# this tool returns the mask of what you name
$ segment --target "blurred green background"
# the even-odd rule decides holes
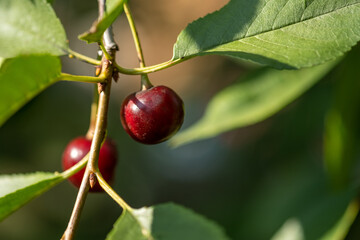
[[[232,131],[214,138],[171,149],[166,142],[155,146],[146,146],[133,141],[122,128],[119,118],[119,111],[122,100],[130,93],[139,90],[139,77],[120,76],[120,80],[113,88],[109,112],[108,135],[116,141],[119,153],[119,163],[117,167],[115,190],[133,207],[147,206],[170,201],[183,205],[215,221],[223,227],[231,239],[269,240],[288,219],[295,219],[301,223],[305,239],[319,239],[341,216],[352,198],[356,196],[359,179],[359,129],[357,125],[359,118],[359,60],[360,48],[357,47],[329,74],[301,97],[274,116],[258,124]],[[61,171],[61,154],[70,140],[87,132],[92,98],[92,86],[87,84],[60,82],[50,87],[25,106],[0,128],[0,174],[42,171]],[[202,116],[207,103],[214,94],[243,75],[260,67],[247,63],[240,63],[221,57],[210,56],[195,59],[150,76],[154,84],[165,84],[177,91],[185,103],[186,115],[183,130]],[[205,8],[201,1],[182,1],[175,3],[163,0],[151,1],[135,0],[131,2],[148,65],[171,59],[172,45],[181,29],[189,22],[222,6],[226,1],[210,1]],[[0,223],[0,239],[8,240],[23,239],[31,240],[46,239],[59,239],[66,227],[76,195],[76,189],[65,182],[36,199]],[[71,48],[95,58],[97,45],[87,45],[75,38],[92,24],[97,15],[96,1],[79,1],[63,0],[55,2],[55,9],[67,32]],[[77,234],[76,239],[104,239],[121,213],[121,209],[106,194],[90,194],[86,203]],[[324,167],[324,144],[325,128],[329,133],[337,131],[330,114],[334,112],[345,118],[340,133],[347,132],[352,133],[338,139],[347,147],[342,167]],[[125,18],[121,17],[114,25],[115,38],[119,45],[118,62],[125,67],[137,67],[136,54]],[[63,72],[92,75],[94,70],[91,66],[63,58]],[[356,230],[357,220],[347,239],[360,239],[360,234]],[[328,140],[328,149],[336,148],[335,144]],[[192,6],[190,11],[184,11],[188,6]]]

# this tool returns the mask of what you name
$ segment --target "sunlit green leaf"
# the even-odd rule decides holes
[[[218,93],[210,102],[203,117],[196,123],[173,137],[170,143],[176,146],[198,140],[215,136],[223,132],[227,131],[259,122],[274,114],[299,96],[320,79],[334,66],[334,61],[317,67],[299,70],[279,70],[269,69],[261,70],[247,77],[245,80],[230,86]]]
[[[228,239],[221,228],[214,223],[188,209],[185,208],[178,205],[168,203],[147,208],[143,208],[136,210],[132,213],[125,211],[115,224],[113,229],[108,235],[107,240],[113,240],[117,239],[128,240],[146,240],[150,239],[155,240],[197,240],[201,239],[212,240],[224,240]]]
[[[0,176],[0,221],[19,208],[37,196],[48,190],[60,182],[64,179],[61,175],[52,173],[37,172],[39,173],[24,174],[4,175]]]
[[[84,33],[79,36],[80,39],[89,42],[87,43],[100,42],[102,36],[105,31],[115,20],[122,12],[123,10],[123,4],[127,2],[127,0],[109,0],[107,1],[106,2],[106,10],[104,16],[101,20],[94,23],[90,29],[90,30]]]
[[[61,71],[61,65],[59,57],[44,55],[46,56],[25,56],[12,59],[5,59],[0,66],[0,126],[13,114],[22,106],[40,92],[56,81],[56,79],[59,75]]]
[[[66,35],[62,25],[56,16],[50,4],[43,0],[0,0],[0,57],[9,58],[27,54],[40,54],[63,55],[68,47]]]
[[[142,231],[142,227],[136,217],[132,214],[127,211],[124,211],[120,217],[114,225],[114,227],[112,231],[111,231],[106,239],[109,240],[121,239],[126,240],[146,240],[147,238],[143,235]]]
[[[299,68],[313,66],[335,58],[347,51],[360,40],[360,0],[315,0],[311,1],[295,0],[256,0],[252,1],[244,0],[231,0],[224,8],[192,23],[181,32],[175,45],[173,59],[198,55],[215,54],[229,56],[246,59],[278,68]]]

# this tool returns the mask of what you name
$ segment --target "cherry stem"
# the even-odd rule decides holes
[[[130,9],[127,3],[124,3],[124,11],[128,21],[132,34],[134,42],[138,57],[140,67],[143,68],[145,67],[145,62],[141,45],[140,41],[134,20]],[[152,85],[146,73],[142,73],[144,74],[141,74],[141,89],[144,90],[148,89],[152,87]]]
[[[89,154],[88,154],[84,156],[82,160],[81,160],[73,166],[65,171],[59,174],[64,178],[68,178],[82,169],[86,164],[89,158]]]

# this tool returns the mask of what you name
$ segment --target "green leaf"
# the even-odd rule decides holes
[[[338,189],[348,185],[351,181],[352,177],[352,172],[356,165],[356,161],[358,152],[358,146],[360,113],[358,110],[360,107],[360,97],[359,93],[360,83],[358,79],[360,72],[358,65],[360,50],[360,46],[358,46],[352,51],[351,51],[337,69],[336,73],[332,75],[336,80],[334,83],[333,98],[331,102],[331,106],[327,114],[325,121],[324,146],[324,161],[327,172],[333,186]]]
[[[354,221],[359,210],[359,205],[356,201],[352,201],[349,205],[341,217],[334,226],[325,233],[320,239],[323,240],[334,240],[345,239],[346,235]],[[288,239],[297,240],[306,240],[304,230],[302,224],[297,218],[292,218],[287,220],[284,224],[275,234],[270,240],[290,240]]]
[[[212,54],[222,55],[245,59],[279,68],[298,68],[314,66],[336,58],[346,52],[360,40],[360,0],[314,0],[310,1],[298,0],[256,0],[252,1],[244,0],[232,0],[220,10],[190,24],[181,32],[174,47],[174,60],[184,57]]]
[[[89,31],[88,31],[84,33],[79,36],[79,39],[86,41],[89,43],[98,42],[100,42],[103,34],[108,27],[113,23],[118,16],[122,13],[123,9],[123,4],[127,2],[127,0],[109,0],[107,1],[106,2],[106,10],[104,16],[100,21],[96,21],[92,26]]]
[[[118,239],[129,240],[146,240],[147,238],[143,235],[142,231],[142,227],[140,224],[138,219],[132,214],[128,211],[125,210],[120,217],[116,222],[113,229],[108,235],[106,239],[107,240],[114,240]]]
[[[203,117],[196,123],[189,128],[179,133],[172,138],[170,142],[171,145],[177,146],[194,141],[215,136],[223,132],[253,124],[261,121],[273,115],[299,96],[331,70],[335,63],[334,61],[326,64],[311,68],[299,70],[286,70],[262,69],[247,77],[245,80],[228,87],[217,94],[210,102]]]
[[[0,221],[37,196],[43,193],[62,181],[64,178],[59,174],[40,172],[35,173],[27,174],[4,175],[0,176]]]
[[[355,220],[356,216],[359,211],[359,203],[354,200],[354,201],[350,203],[346,210],[344,214],[334,226],[320,239],[323,240],[332,240],[345,239],[346,236],[351,226]]]
[[[35,54],[40,54],[63,55],[68,47],[65,31],[59,20],[56,16],[50,4],[43,0],[0,0],[0,56],[6,58],[12,58],[20,55]]]
[[[332,240],[345,239],[346,236],[349,230],[355,219],[357,214],[359,211],[359,206],[358,202],[355,200],[351,202],[343,215],[339,220],[321,239],[322,240]]]
[[[61,71],[61,67],[60,58],[53,56],[44,55],[42,56],[25,56],[12,59],[7,59],[0,64],[0,126],[13,114],[28,101],[51,84],[55,82]]]
[[[272,240],[290,240],[288,239],[295,240],[305,240],[303,227],[302,226],[300,221],[295,218],[290,218],[292,219],[288,219],[284,224],[275,234],[271,239]]]
[[[117,239],[128,240],[145,240],[149,239],[156,240],[197,240],[202,239],[213,240],[228,239],[222,229],[214,223],[184,207],[170,203],[167,203],[147,208],[143,208],[135,210],[132,212],[124,211],[120,218],[116,222],[113,229],[108,235],[107,240],[113,240]]]

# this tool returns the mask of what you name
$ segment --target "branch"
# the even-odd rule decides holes
[[[105,82],[98,84],[99,97],[97,114],[93,139],[89,153],[89,159],[87,165],[77,197],[69,223],[62,238],[64,240],[72,240],[74,237],[75,230],[79,222],[81,212],[82,212],[90,185],[89,179],[98,171],[98,162],[99,152],[106,133],[107,117],[113,69],[112,63],[103,55],[101,67],[102,67],[100,76],[105,76]],[[113,39],[111,29],[104,32],[104,41],[105,47],[112,59],[114,59],[117,46]],[[105,10],[105,0],[98,0],[99,8],[99,18],[101,19]]]
[[[110,27],[106,29],[103,35],[103,43],[105,47],[107,52],[111,55],[115,53],[118,49],[118,47],[115,41],[114,40],[112,29],[112,26],[110,26]],[[99,8],[99,18],[101,19],[103,16],[106,10],[106,3],[105,5],[106,0],[98,0]]]

